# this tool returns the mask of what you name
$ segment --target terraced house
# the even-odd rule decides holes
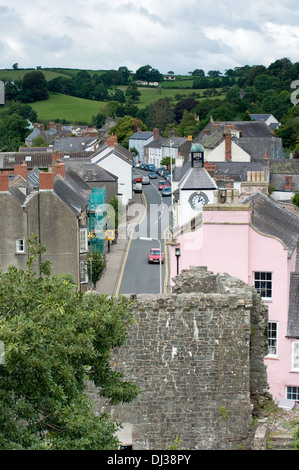
[[[88,286],[88,279],[86,271],[86,259],[88,248],[88,222],[87,213],[90,196],[92,189],[75,173],[69,170],[66,173],[64,163],[53,164],[53,171],[45,172],[35,169],[28,173],[26,164],[15,165],[13,178],[6,173],[0,175],[0,199],[1,209],[0,236],[1,240],[0,253],[0,266],[4,272],[11,264],[24,270],[27,260],[26,239],[33,234],[37,234],[39,242],[45,243],[47,250],[44,257],[50,261],[53,274],[70,273],[75,281],[84,291]]]

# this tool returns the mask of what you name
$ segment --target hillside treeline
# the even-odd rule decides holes
[[[141,67],[133,74],[125,67],[100,73],[91,73],[83,70],[70,77],[57,77],[47,82],[41,70],[31,71],[24,75],[23,81],[6,83],[6,101],[28,103],[47,99],[49,91],[107,103],[105,111],[95,116],[90,124],[101,128],[108,116],[124,120],[128,117],[140,120],[148,130],[158,127],[161,134],[167,136],[171,130],[178,136],[197,135],[205,126],[211,117],[216,121],[250,120],[249,114],[273,114],[282,124],[276,132],[277,136],[282,137],[286,155],[290,152],[296,153],[299,149],[299,106],[299,84],[298,87],[298,100],[296,96],[296,82],[299,78],[299,62],[293,63],[286,57],[275,61],[267,67],[260,65],[238,67],[226,70],[223,76],[217,71],[209,71],[208,76],[199,68],[192,73],[194,94],[186,97],[182,94],[183,90],[179,88],[176,102],[169,98],[161,98],[141,110],[138,104],[141,94],[134,80],[158,81],[161,88],[163,88],[163,75],[149,65]]]

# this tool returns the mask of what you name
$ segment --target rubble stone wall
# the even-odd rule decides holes
[[[267,394],[267,384],[266,371],[263,360],[267,345],[267,310],[262,303],[254,288],[225,274],[214,275],[202,267],[184,271],[176,278],[172,295],[137,295],[133,311],[137,322],[130,328],[128,344],[113,353],[114,368],[124,373],[125,378],[138,384],[143,391],[133,403],[111,407],[103,401],[98,399],[94,390],[89,390],[94,400],[96,410],[100,413],[104,411],[110,412],[113,418],[132,425],[132,445],[134,450],[164,450],[175,442],[176,435],[180,439],[182,448],[191,450],[202,449],[210,450],[235,449],[250,434],[252,422],[252,397]]]

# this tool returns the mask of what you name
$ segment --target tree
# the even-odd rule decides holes
[[[106,116],[104,114],[100,113],[96,114],[98,115],[92,117],[92,125],[99,129],[99,128],[103,127],[106,121]]]
[[[299,192],[297,191],[296,190],[294,197],[292,199],[293,204],[298,207],[299,207]]]
[[[193,76],[200,76],[204,77],[205,75],[205,73],[203,69],[195,69],[192,73]]]
[[[85,391],[86,380],[91,381],[98,388],[100,395],[109,398],[112,404],[132,401],[138,394],[138,388],[131,383],[124,381],[122,375],[111,368],[110,355],[112,348],[121,346],[126,340],[128,327],[133,321],[129,303],[123,297],[113,298],[80,292],[69,275],[51,275],[49,262],[38,263],[39,256],[45,251],[45,246],[37,244],[37,236],[32,236],[28,244],[29,256],[26,269],[21,271],[11,265],[6,273],[0,273],[0,340],[4,346],[4,360],[0,367],[0,450],[98,450],[119,448],[119,442],[115,435],[118,426],[105,415],[96,416]],[[39,267],[39,273],[34,272]]]
[[[87,271],[89,279],[96,288],[96,285],[98,281],[99,281],[103,274],[104,270],[106,266],[106,257],[97,250],[93,251],[88,253],[87,264]]]
[[[17,113],[9,114],[9,112],[1,114],[0,125],[0,147],[1,151],[9,152],[10,151],[16,152],[23,142],[27,134],[29,134],[28,126],[28,122],[24,119]]]
[[[135,82],[131,82],[128,86],[126,92],[126,96],[132,100],[134,102],[140,101],[139,100],[139,98],[141,94],[139,90],[138,89],[137,85]]]
[[[20,99],[23,102],[31,102],[48,99],[49,95],[48,94],[48,85],[44,75],[41,71],[34,71],[25,74],[22,81],[22,89]]]
[[[173,111],[174,112],[175,120],[178,124],[180,122],[183,116],[183,114],[185,110],[190,111],[195,108],[195,106],[199,104],[200,103],[192,98],[186,98],[178,103],[175,107]]]
[[[125,207],[121,201],[117,196],[114,196],[109,202],[107,209],[107,229],[118,230],[119,222],[121,219],[124,213],[125,209]]]
[[[159,82],[163,80],[163,76],[158,70],[153,68],[149,65],[147,65],[139,68],[136,72],[135,76],[136,80],[144,80],[150,82]]]
[[[174,114],[172,109],[171,104],[168,98],[160,98],[159,100],[149,106],[148,120],[148,124],[151,129],[157,127],[162,133],[166,128],[167,124],[174,123]]]
[[[35,139],[32,140],[32,146],[35,147],[48,147],[49,145],[49,144],[46,140],[42,135],[38,135]]]
[[[147,128],[142,121],[131,116],[125,116],[117,120],[117,124],[110,129],[109,134],[116,134],[118,143],[128,149],[129,138],[132,134],[136,132],[139,127],[143,131],[147,131]]]
[[[171,163],[170,158],[169,156],[165,156],[161,161],[161,165],[163,166],[167,166],[165,167],[170,168]],[[173,157],[172,162],[172,164],[175,164],[175,160]]]

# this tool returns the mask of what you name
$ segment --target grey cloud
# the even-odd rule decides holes
[[[69,16],[65,16],[67,17],[64,17],[63,21],[66,25],[67,27],[76,28],[80,27],[85,28],[92,28],[92,27],[91,23],[87,22],[87,21]]]
[[[24,38],[24,41],[27,45],[28,49],[35,49],[42,50],[46,52],[55,53],[61,52],[67,49],[71,49],[73,45],[73,40],[69,36],[65,35],[60,37],[47,35],[43,35],[39,37],[28,37]]]

